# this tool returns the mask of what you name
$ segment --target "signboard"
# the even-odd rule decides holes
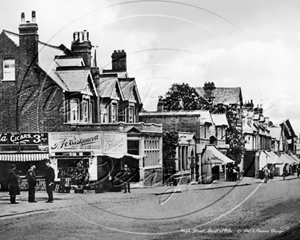
[[[49,151],[50,153],[55,152],[90,152],[92,151],[97,153],[102,152],[102,134],[98,132],[52,132],[50,133],[49,134]]]
[[[103,151],[105,153],[127,153],[127,135],[122,133],[103,133],[103,138],[104,142]]]
[[[0,145],[4,145],[15,144],[20,145],[24,144],[29,145],[48,145],[48,133],[0,133]]]

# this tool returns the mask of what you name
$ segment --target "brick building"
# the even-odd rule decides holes
[[[190,174],[192,180],[199,181],[201,182],[201,177],[204,173],[202,171],[201,155],[207,144],[215,144],[219,149],[225,153],[228,148],[225,137],[225,131],[227,127],[227,121],[224,114],[211,114],[207,111],[198,110],[192,111],[163,111],[162,104],[159,100],[158,105],[158,111],[154,112],[141,112],[139,117],[142,122],[153,122],[163,124],[163,131],[174,131],[179,132],[180,140],[175,161],[177,174],[182,175]],[[188,144],[180,139],[187,139],[191,140]]]
[[[124,50],[114,51],[112,55],[112,69],[104,70],[97,67],[93,53],[93,49],[87,30],[74,32],[70,50],[63,45],[55,46],[41,42],[39,38],[35,12],[33,10],[31,21],[25,21],[25,14],[21,13],[21,21],[18,34],[5,30],[0,34],[0,102],[2,107],[0,111],[0,132],[4,139],[8,136],[15,136],[19,141],[0,141],[0,161],[2,171],[7,171],[8,163],[15,162],[22,172],[33,161],[37,161],[38,168],[43,169],[41,160],[49,155],[56,172],[56,180],[59,180],[59,174],[64,168],[73,169],[77,167],[79,162],[84,158],[87,166],[91,166],[90,180],[99,181],[99,164],[111,161],[115,168],[109,170],[116,174],[126,162],[132,169],[134,173],[132,181],[147,184],[148,175],[155,175],[158,180],[162,173],[162,126],[158,124],[146,123],[139,123],[139,113],[142,109],[142,105],[135,79],[128,76],[126,65],[126,54]],[[25,133],[31,139],[36,136],[45,140],[42,147],[40,142],[20,140]],[[69,147],[56,148],[60,144],[67,139]],[[90,143],[94,139],[97,145]],[[113,177],[110,171],[109,178]]]

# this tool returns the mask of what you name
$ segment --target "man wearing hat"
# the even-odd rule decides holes
[[[9,172],[8,179],[8,185],[10,197],[10,200],[11,204],[17,204],[16,199],[16,195],[20,195],[20,190],[18,181],[18,177],[16,173],[15,174],[16,166],[15,164],[12,164]]]
[[[38,202],[36,201],[35,200],[35,195],[36,179],[35,171],[36,166],[31,164],[26,176],[27,177],[28,185],[28,202]]]
[[[54,181],[55,175],[54,170],[50,165],[50,161],[49,159],[45,159],[45,163],[47,167],[45,174],[46,189],[47,191],[48,197],[48,201],[47,199],[46,203],[53,203],[53,195]]]

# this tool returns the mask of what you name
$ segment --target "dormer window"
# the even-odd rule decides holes
[[[134,107],[133,106],[129,106],[129,111],[128,122],[130,123],[134,123]]]
[[[3,61],[3,80],[12,81],[10,80],[15,80],[15,59],[7,59]]]
[[[111,106],[111,123],[115,123],[117,120],[117,107],[116,103],[113,103]]]

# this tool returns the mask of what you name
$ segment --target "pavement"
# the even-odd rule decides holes
[[[209,190],[232,187],[240,187],[255,184],[266,184],[260,179],[244,177],[240,180],[235,182],[223,181],[215,181],[210,184],[190,184],[175,186],[158,186],[143,188],[133,188],[130,193],[125,194],[122,192],[108,192],[96,194],[94,193],[83,194],[73,193],[54,193],[54,203],[46,203],[47,197],[47,193],[44,191],[36,191],[36,197],[37,203],[28,203],[28,191],[21,191],[21,194],[17,196],[17,200],[18,204],[10,204],[9,196],[8,192],[0,192],[0,220],[2,219],[20,216],[25,216],[29,214],[34,214],[40,212],[44,212],[62,210],[68,208],[74,208],[91,204],[99,203],[105,201],[117,201],[128,198],[128,199],[141,197],[149,195],[158,195],[174,193],[179,193],[196,190]],[[283,181],[282,177],[274,177],[269,183],[280,181]],[[285,181],[294,180],[298,179],[296,175],[287,177]]]

